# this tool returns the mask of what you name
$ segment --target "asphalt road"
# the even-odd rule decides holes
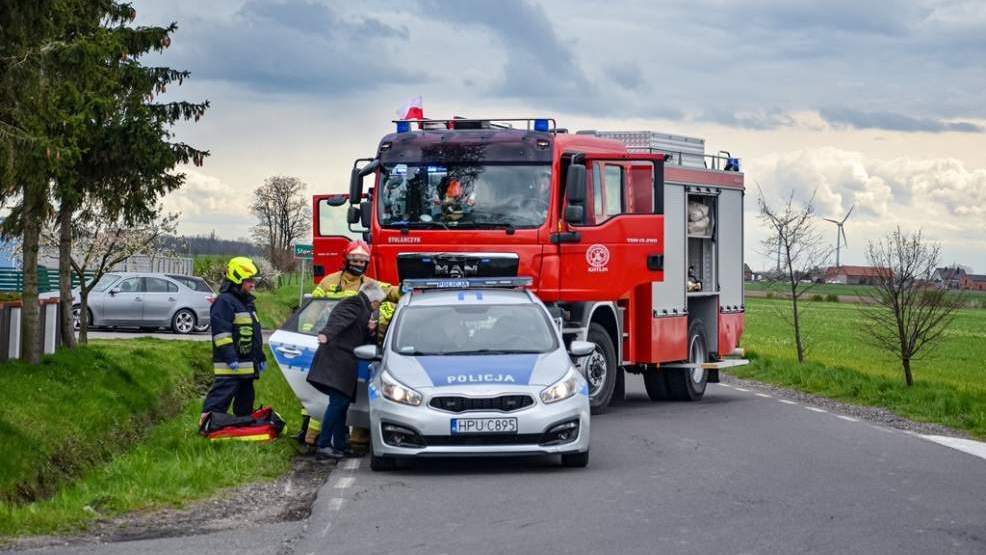
[[[986,553],[986,460],[912,435],[734,386],[714,385],[701,403],[653,403],[643,400],[641,383],[628,379],[632,399],[592,421],[592,456],[588,469],[561,469],[555,461],[454,460],[434,462],[403,471],[373,474],[364,459],[333,470],[306,522],[271,525],[210,535],[45,550],[50,553],[421,553],[642,553]]]

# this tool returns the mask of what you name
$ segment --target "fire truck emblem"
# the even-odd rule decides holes
[[[589,266],[589,271],[594,272],[599,272],[606,271],[610,257],[610,253],[607,247],[601,244],[593,244],[586,250],[586,260]]]

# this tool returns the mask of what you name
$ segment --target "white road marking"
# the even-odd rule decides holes
[[[362,459],[353,458],[344,460],[340,468],[347,470],[356,470],[359,468]]]
[[[735,387],[736,390],[744,392],[750,392],[750,390],[748,389],[743,388],[739,387]]]
[[[763,398],[772,398],[772,396],[770,395],[765,394],[761,393],[755,393],[756,396]]]
[[[734,389],[734,386],[728,384],[722,383],[717,384],[723,387]]]
[[[334,484],[334,488],[341,489],[347,488],[351,486],[355,482],[356,478],[351,476],[346,476],[341,478]]]
[[[791,405],[797,405],[797,403],[796,402],[784,399],[779,399],[778,401],[781,403]]]
[[[973,440],[934,435],[930,435],[916,434],[921,438],[980,458],[986,460],[986,443]]]
[[[327,508],[331,511],[336,511],[340,510],[346,498],[330,498],[327,503]]]
[[[828,411],[827,410],[815,407],[806,406],[805,408],[808,410],[815,412],[822,413],[827,413]]]
[[[859,422],[859,420],[855,418],[842,415],[835,415],[837,418],[851,422]]]

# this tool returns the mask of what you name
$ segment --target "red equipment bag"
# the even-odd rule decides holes
[[[270,407],[262,407],[248,416],[240,417],[231,416],[225,413],[212,412],[208,414],[200,427],[200,433],[212,441],[229,440],[270,442],[279,436],[284,429],[285,423],[277,413]]]

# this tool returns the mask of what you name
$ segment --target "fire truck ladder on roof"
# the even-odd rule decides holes
[[[707,154],[702,154],[704,161],[705,168],[722,171],[739,171],[739,158],[733,158],[728,151],[720,151],[720,153],[715,155]],[[667,159],[674,162],[678,165],[684,165],[684,157],[697,157],[697,154],[643,146],[627,146],[627,151],[632,152],[658,154],[664,154],[668,157]],[[726,156],[722,156],[723,152]]]

